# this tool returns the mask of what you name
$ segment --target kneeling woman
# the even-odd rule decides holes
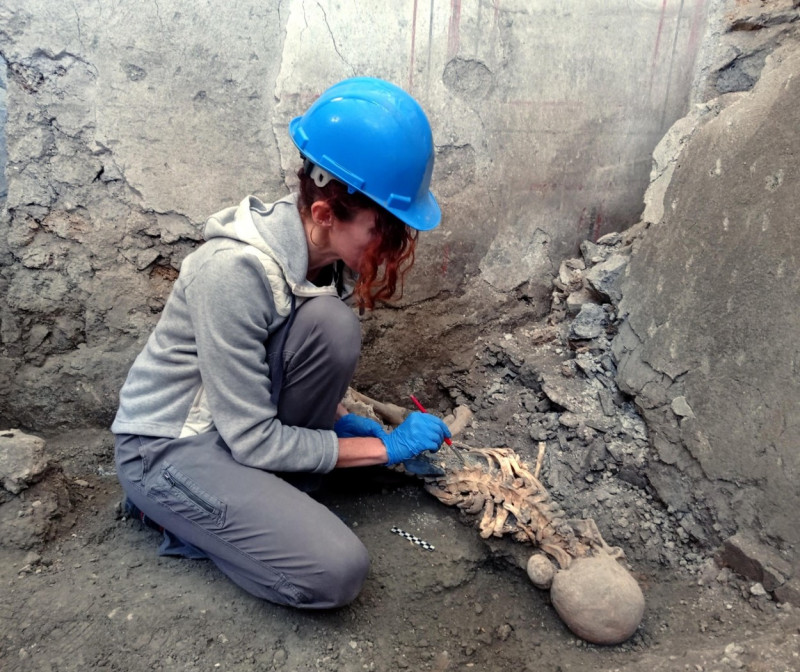
[[[434,160],[430,126],[420,106],[406,92],[382,80],[358,77],[332,86],[301,116],[290,122],[290,133],[303,158],[298,193],[268,205],[252,197],[211,217],[205,226],[205,243],[186,258],[157,326],[127,376],[114,426],[117,468],[129,512],[165,530],[161,553],[209,558],[232,580],[254,595],[279,603],[308,608],[326,608],[347,604],[358,595],[369,568],[364,544],[330,511],[293,484],[304,475],[323,474],[335,468],[398,463],[438,446],[450,433],[438,417],[415,413],[390,434],[371,421],[337,412],[360,355],[360,324],[352,309],[341,300],[350,292],[348,278],[357,273],[356,300],[361,307],[372,308],[376,300],[390,299],[413,261],[417,231],[437,227],[441,212],[428,188]]]

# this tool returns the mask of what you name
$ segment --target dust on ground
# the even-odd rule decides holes
[[[577,259],[562,267],[549,314],[542,314],[522,291],[498,311],[496,302],[472,296],[380,313],[365,319],[365,355],[355,385],[375,398],[400,404],[413,392],[441,415],[457,404],[470,405],[476,419],[461,438],[472,446],[509,446],[532,464],[538,441],[548,444],[541,479],[570,517],[594,518],[607,542],[622,547],[647,599],[644,620],[634,636],[621,646],[590,645],[570,633],[550,605],[548,591],[536,590],[504,540],[483,541],[467,516],[438,503],[412,478],[381,467],[334,473],[317,496],[347,522],[367,546],[373,563],[364,590],[353,604],[339,610],[316,612],[292,610],[255,599],[230,582],[208,562],[157,557],[158,533],[119,515],[121,491],[114,475],[111,435],[93,428],[45,437],[52,468],[42,480],[0,506],[8,537],[0,550],[3,626],[0,641],[0,667],[4,670],[187,670],[385,671],[396,670],[601,670],[789,672],[800,669],[800,610],[774,602],[766,592],[717,566],[692,533],[696,521],[663,507],[640,474],[648,455],[647,431],[634,406],[614,385],[614,361],[608,349],[615,325],[614,305],[599,293],[575,300],[585,263]],[[395,525],[436,547],[428,551],[391,532]],[[401,324],[414,338],[388,338],[393,327]],[[611,239],[600,261],[618,252],[619,239]]]
[[[208,562],[156,557],[159,534],[132,521],[119,520],[114,509],[121,493],[112,475],[98,475],[98,467],[111,470],[110,460],[101,464],[77,461],[67,479],[87,483],[74,490],[75,520],[39,552],[3,550],[1,567],[3,627],[1,662],[3,670],[170,670],[312,670],[350,672],[366,670],[719,670],[738,669],[775,672],[800,669],[798,646],[800,620],[796,610],[781,608],[767,598],[750,595],[750,586],[724,570],[714,569],[701,575],[653,566],[634,567],[648,601],[644,621],[634,638],[619,647],[600,647],[584,643],[568,631],[548,603],[548,594],[533,587],[521,569],[494,555],[457,513],[445,507],[403,477],[372,471],[337,479],[320,497],[354,528],[369,550],[373,565],[364,590],[351,606],[331,612],[302,612],[259,601],[232,584]],[[429,552],[390,532],[395,524],[436,546]]]

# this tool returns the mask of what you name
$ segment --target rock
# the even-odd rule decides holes
[[[597,392],[585,384],[585,379],[580,379],[576,377],[571,379],[544,371],[541,375],[543,392],[552,403],[582,419],[585,424],[600,431],[606,431],[614,423],[606,415],[601,405]]]
[[[551,597],[553,605],[560,617],[576,635],[590,642],[598,644],[617,644],[623,642],[633,635],[640,623],[644,612],[644,597],[638,584],[622,565],[605,553],[597,556],[575,559],[568,569],[556,572],[551,589]]]
[[[597,304],[589,290],[583,288],[571,293],[567,297],[565,302],[568,315],[577,315],[585,304]]]
[[[774,590],[774,596],[777,601],[781,603],[787,603],[796,607],[800,607],[800,578],[793,578],[788,581]]]
[[[607,259],[611,253],[607,246],[601,246],[590,241],[585,240],[581,242],[580,247],[581,253],[586,263],[590,265],[601,263]]]
[[[59,524],[69,525],[73,517],[68,486],[62,474],[56,471],[48,475],[47,479],[34,484],[26,493],[26,499],[16,498],[0,506],[0,548],[11,548],[29,551],[37,551],[46,542],[52,540],[57,532]]]
[[[274,652],[273,659],[273,668],[276,669],[283,666],[286,662],[288,658],[287,651],[283,648],[279,648]]]
[[[792,573],[792,566],[775,551],[747,533],[738,533],[725,541],[716,554],[717,563],[721,566],[730,568],[739,575],[749,580],[763,585],[765,590],[771,592],[783,584]]]
[[[42,556],[38,553],[34,551],[29,551],[23,560],[23,565],[31,566],[39,564],[42,560]]]
[[[496,637],[501,641],[506,641],[513,632],[513,628],[509,623],[504,623],[496,628],[495,633]],[[445,669],[443,666],[437,669]]]
[[[608,259],[601,263],[594,266],[585,273],[584,277],[595,290],[602,296],[615,304],[619,303],[622,297],[620,286],[621,280],[628,264],[628,257],[623,255],[613,254]]]
[[[577,340],[590,340],[599,336],[604,332],[607,321],[607,315],[602,307],[594,303],[586,303],[581,306],[580,311],[571,325],[570,330],[570,338]]]
[[[561,284],[566,288],[576,290],[582,286],[583,280],[583,270],[585,266],[582,260],[572,259],[568,259],[561,262],[559,270],[559,274],[558,278]]]
[[[613,246],[622,241],[622,234],[618,232],[613,232],[606,234],[598,239],[597,242],[600,245],[609,246]]]
[[[580,418],[576,415],[569,412],[564,412],[559,418],[559,423],[565,427],[570,428],[574,428],[578,427],[581,423]]]
[[[679,396],[672,400],[671,407],[672,411],[679,417],[688,417],[693,418],[694,414],[685,397],[683,396]]]
[[[26,434],[17,429],[12,429],[5,431],[0,431],[0,481],[5,489],[13,494],[17,494],[34,482],[43,474],[47,467],[47,462],[44,456],[45,441],[38,437]]]

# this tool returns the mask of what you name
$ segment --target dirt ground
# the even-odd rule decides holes
[[[746,582],[714,564],[711,550],[699,547],[682,529],[678,513],[665,510],[635,473],[648,444],[631,405],[612,388],[614,423],[601,433],[570,421],[569,411],[548,399],[537,382],[558,370],[566,382],[590,385],[608,364],[605,333],[578,351],[565,346],[565,325],[554,327],[522,297],[504,310],[483,315],[474,300],[413,308],[401,318],[416,325],[417,342],[377,344],[402,316],[390,311],[365,321],[365,355],[355,383],[373,397],[402,404],[401,394],[416,393],[438,414],[465,402],[475,411],[475,421],[464,439],[477,445],[508,445],[529,460],[537,433],[549,443],[542,479],[567,512],[576,517],[594,517],[608,542],[623,547],[647,600],[643,623],[632,638],[620,646],[594,646],[576,638],[558,618],[546,592],[535,588],[504,545],[483,542],[469,519],[433,499],[414,478],[379,467],[335,473],[317,495],[353,528],[371,552],[371,571],[364,590],[352,606],[329,612],[300,612],[259,601],[232,584],[208,562],[157,557],[159,533],[119,516],[120,489],[114,474],[111,436],[103,430],[74,431],[47,437],[47,453],[55,468],[44,480],[1,506],[20,522],[13,530],[28,530],[30,542],[0,549],[1,604],[0,669],[5,671],[74,670],[174,671],[261,670],[354,672],[407,670],[620,671],[719,671],[786,672],[800,670],[800,610],[778,604]],[[436,546],[429,552],[391,532],[395,525]],[[47,505],[47,526],[24,528]],[[601,434],[609,451],[600,456],[586,447],[596,446]],[[435,328],[441,336],[435,343],[425,337]],[[439,315],[435,327],[426,316]]]
[[[749,586],[723,571],[701,586],[697,575],[651,567],[636,568],[648,602],[643,625],[630,641],[614,648],[589,645],[572,635],[556,616],[546,592],[535,589],[521,570],[491,554],[472,528],[405,478],[376,473],[340,480],[323,497],[355,529],[370,551],[372,567],[365,589],[352,606],[332,612],[300,612],[259,601],[229,582],[210,563],[156,557],[159,533],[114,515],[120,491],[112,475],[98,476],[98,466],[111,472],[108,460],[68,475],[89,483],[74,493],[77,516],[39,553],[3,551],[0,566],[3,626],[0,666],[4,670],[128,670],[317,670],[351,672],[366,670],[680,670],[705,671],[736,669],[772,672],[800,670],[800,620],[797,610],[781,609],[765,598],[749,595]],[[395,524],[436,545],[428,552],[390,532]]]

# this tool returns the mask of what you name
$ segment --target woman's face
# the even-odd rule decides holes
[[[376,214],[374,210],[365,209],[360,211],[351,221],[342,221],[335,218],[330,233],[330,245],[337,255],[348,267],[357,272],[359,271],[365,252],[372,242],[377,234],[376,223]]]

